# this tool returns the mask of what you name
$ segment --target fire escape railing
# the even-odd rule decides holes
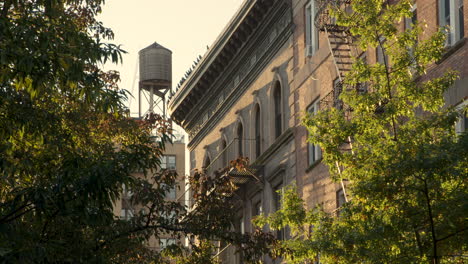
[[[353,42],[353,38],[350,34],[349,29],[346,27],[337,25],[335,19],[330,14],[330,9],[350,10],[350,6],[351,0],[316,0],[317,12],[315,18],[315,26],[321,31],[325,33],[329,49],[337,74],[337,82],[335,82],[331,91],[320,100],[320,109],[327,109],[333,107],[340,109],[347,110],[339,98],[343,88],[343,82],[346,75],[351,69],[353,62],[352,58],[357,56],[357,49]]]
[[[339,97],[343,90],[343,82],[346,76],[351,70],[353,62],[353,54],[356,58],[358,52],[353,39],[348,28],[336,24],[336,19],[330,15],[330,10],[333,9],[345,10],[345,12],[350,11],[351,0],[316,0],[317,12],[315,16],[315,26],[321,31],[325,33],[330,53],[337,72],[337,78],[333,85],[332,90],[320,100],[319,106],[321,110],[328,109],[333,107],[345,111],[345,116],[349,117],[348,112],[353,111],[349,107],[343,104]],[[344,181],[341,176],[341,184],[344,195],[345,201],[348,202]],[[342,175],[342,167],[337,161],[336,168],[339,174]],[[348,142],[351,152],[353,152],[351,138],[348,138]]]

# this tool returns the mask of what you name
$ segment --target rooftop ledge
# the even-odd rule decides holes
[[[184,127],[184,121],[186,116],[199,101],[207,91],[210,85],[229,62],[236,54],[236,52],[251,33],[268,9],[267,7],[272,5],[272,3],[279,0],[245,0],[242,5],[212,45],[182,86],[178,89],[168,104],[168,113],[175,122]]]

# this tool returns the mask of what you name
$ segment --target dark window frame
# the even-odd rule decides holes
[[[283,128],[283,115],[282,102],[282,98],[281,89],[282,89],[281,85],[279,81],[276,81],[274,88],[273,94],[274,108],[274,130],[275,138],[277,138],[282,134]]]
[[[262,138],[261,124],[261,118],[260,107],[258,103],[257,102],[255,109],[255,150],[256,158],[258,158],[261,154],[261,142]]]

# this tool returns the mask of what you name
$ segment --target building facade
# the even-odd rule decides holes
[[[316,112],[325,107],[338,107],[339,84],[349,70],[352,57],[363,57],[370,63],[382,60],[382,50],[355,51],[350,43],[336,38],[336,29],[333,35],[325,23],[316,23],[325,12],[324,4],[331,1],[311,0],[246,0],[192,73],[169,103],[169,110],[173,119],[189,133],[190,169],[205,167],[210,171],[227,165],[228,161],[241,156],[248,157],[257,175],[241,182],[237,229],[241,232],[252,232],[251,218],[262,212],[267,214],[279,208],[279,194],[284,186],[294,182],[307,207],[311,208],[319,204],[327,211],[332,212],[347,200],[345,189],[346,183],[335,183],[329,178],[328,167],[321,163],[321,149],[307,142],[307,130],[301,124],[301,119],[306,112]],[[432,66],[424,78],[438,77],[448,69],[458,70],[460,77],[446,95],[447,105],[465,105],[468,97],[468,80],[467,11],[462,0],[416,0],[413,9],[414,19],[427,23],[426,35],[433,33],[440,27],[450,25],[446,54],[442,60]],[[235,249],[227,248],[223,253],[223,263],[241,263],[241,254],[235,254]],[[468,123],[464,118],[457,125],[457,130],[466,130]],[[411,25],[410,20],[400,24],[401,30]],[[350,1],[334,1],[346,8]],[[286,230],[277,234],[280,238],[288,235]]]
[[[166,193],[166,201],[177,201],[179,197],[184,195],[185,189],[185,153],[186,145],[183,136],[176,136],[172,144],[170,143],[166,143],[164,152],[161,158],[161,169],[174,170],[177,172],[178,177],[176,181],[176,185],[171,188],[169,192]],[[120,200],[116,201],[114,205],[114,214],[125,220],[130,220],[135,214],[144,210],[142,206],[131,202],[133,191],[123,186],[123,192]],[[172,244],[184,244],[184,238],[174,238],[167,234],[161,234],[159,238],[151,237],[146,244],[149,248],[159,251]],[[135,177],[144,177],[143,172],[138,172],[133,175]],[[179,200],[180,204],[185,204],[185,199]]]

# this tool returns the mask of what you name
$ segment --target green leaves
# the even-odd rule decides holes
[[[164,197],[164,190],[158,186],[148,185],[138,185],[134,172],[138,170],[148,170],[146,181],[163,181],[168,184],[174,184],[176,175],[155,173],[165,144],[154,142],[167,140],[168,127],[166,121],[156,117],[137,121],[128,117],[128,111],[123,102],[128,93],[118,89],[119,74],[114,71],[104,72],[99,68],[101,63],[108,59],[117,64],[122,59],[120,46],[103,42],[112,39],[113,33],[94,18],[100,10],[101,0],[45,1],[7,1],[0,4],[0,109],[0,252],[2,263],[102,263],[136,262],[142,254],[149,261],[159,258],[142,246],[142,241],[148,238],[148,234],[156,234],[172,226],[161,226],[157,221],[161,211],[174,210],[181,214],[185,211],[180,204],[170,203],[154,197]],[[122,184],[145,190],[146,196],[135,202],[150,198],[158,202],[153,214],[136,215],[134,221],[121,221],[114,216],[113,206],[120,199]],[[149,132],[156,129],[159,133],[155,135]]]
[[[389,59],[383,63],[370,63],[357,58],[351,72],[346,75],[342,93],[339,97],[351,111],[347,113],[334,109],[327,109],[314,116],[306,116],[303,121],[309,132],[309,142],[321,145],[324,157],[323,162],[329,166],[333,180],[348,179],[351,183],[348,190],[351,194],[349,203],[339,210],[340,217],[325,216],[313,223],[314,231],[311,238],[303,239],[302,245],[318,245],[317,249],[308,259],[313,258],[320,251],[322,263],[380,263],[383,258],[389,263],[424,263],[430,260],[439,263],[461,260],[457,253],[465,251],[466,239],[461,238],[467,234],[464,226],[465,218],[459,214],[466,211],[466,175],[467,159],[466,132],[459,136],[454,134],[454,124],[457,119],[457,112],[452,108],[444,108],[444,92],[457,80],[457,74],[450,70],[438,77],[429,79],[425,72],[444,56],[445,35],[441,30],[422,39],[424,24],[417,24],[404,31],[398,30],[398,24],[403,18],[411,16],[411,1],[400,1],[391,5],[384,5],[384,1],[376,0],[352,1],[352,13],[337,9],[332,12],[338,19],[337,24],[347,26],[363,51],[374,52],[374,48],[380,47]],[[284,222],[286,216],[278,214],[265,223]],[[357,87],[366,84],[368,93],[358,92]],[[342,175],[336,173],[337,163],[343,170]],[[288,205],[298,212],[302,211],[293,206]],[[290,244],[290,250],[297,247]]]

